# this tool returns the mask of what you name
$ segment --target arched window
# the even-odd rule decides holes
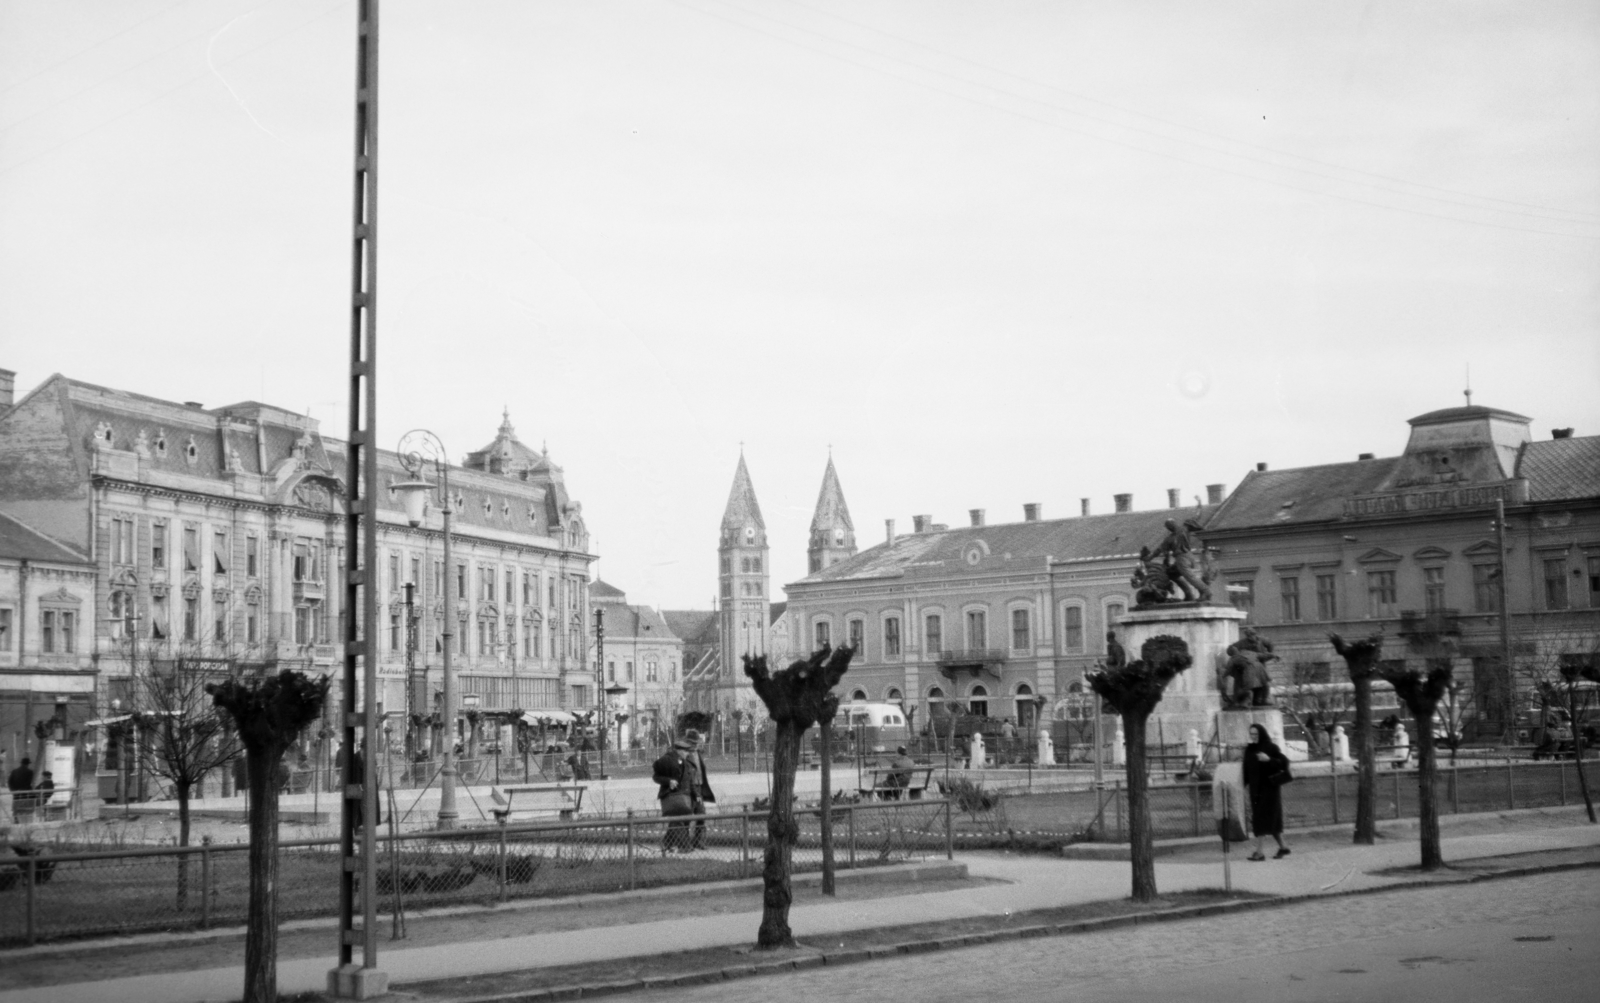
[[[900,689],[891,686],[886,693],[885,700],[892,702],[897,702],[903,699],[903,695]]]
[[[980,684],[974,684],[969,692],[968,709],[970,714],[981,717],[988,717],[988,705],[986,688]]]
[[[852,701],[863,701],[867,700],[867,693],[862,689],[858,688],[852,691],[851,698]]]

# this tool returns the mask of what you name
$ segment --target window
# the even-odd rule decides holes
[[[554,576],[547,580],[547,608],[554,610],[556,607],[556,582]]]
[[[1106,605],[1106,616],[1107,630],[1114,629],[1121,617],[1126,614],[1126,609],[1125,605],[1119,602],[1114,602]]]
[[[1229,580],[1227,587],[1233,606],[1247,613],[1247,621],[1253,618],[1255,604],[1254,579]]]
[[[542,621],[536,616],[526,625],[526,635],[527,645],[525,653],[530,657],[538,657],[541,652],[541,633]]]
[[[969,695],[968,708],[970,714],[981,717],[987,717],[987,691],[982,685],[974,685]]]
[[[59,611],[60,648],[61,652],[69,654],[74,653],[76,649],[76,614],[71,611]]]
[[[1440,567],[1423,568],[1424,582],[1424,601],[1425,609],[1429,611],[1442,610],[1445,605],[1444,569]]]
[[[0,608],[0,651],[10,651],[12,646],[13,626],[13,610],[9,608]]]
[[[722,574],[726,575],[731,573],[731,556],[723,556],[721,559],[721,570]]]
[[[522,576],[522,605],[531,607],[534,603],[534,598],[536,594],[536,584],[533,575],[528,572],[524,572]]]
[[[1500,611],[1499,576],[1499,568],[1497,564],[1476,564],[1472,566],[1474,598],[1474,611],[1478,613],[1493,613]]]
[[[432,563],[433,567],[433,587],[432,594],[436,597],[442,596],[444,592],[444,565],[442,559],[434,559]]]
[[[986,612],[975,610],[968,612],[966,616],[967,626],[967,646],[969,650],[984,649],[987,645]]]
[[[900,626],[900,618],[891,616],[886,618],[883,623],[883,649],[885,657],[898,657],[901,653]]]
[[[747,557],[741,558],[741,572],[746,573],[751,573],[751,560]]]
[[[460,617],[458,623],[455,638],[457,654],[465,655],[469,653],[468,637],[469,633],[469,620],[465,617]]]
[[[1012,649],[1016,651],[1026,650],[1031,646],[1029,610],[1024,609],[1015,609],[1011,611],[1012,629]]]
[[[397,609],[391,609],[389,619],[389,647],[391,651],[400,651],[402,647],[401,633],[402,629],[402,612]]]
[[[1081,651],[1084,647],[1084,637],[1083,608],[1079,606],[1068,606],[1063,609],[1063,644],[1065,650],[1074,651]]]
[[[827,646],[831,643],[831,628],[829,623],[825,621],[820,621],[814,624],[814,649],[819,650]]]
[[[659,670],[659,664],[657,660],[653,659],[646,659],[645,664],[645,681],[652,683],[658,682]]]
[[[515,571],[508,568],[504,574],[504,588],[503,595],[504,601],[508,604],[513,604],[515,595]]]
[[[216,531],[213,537],[213,555],[214,573],[222,575],[227,574],[229,565],[228,544],[228,538],[225,531]]]
[[[155,570],[166,571],[167,555],[167,538],[168,528],[165,520],[155,520],[152,524],[151,547],[151,564]]]
[[[246,644],[253,645],[259,643],[259,606],[252,604],[246,607]]]
[[[252,534],[246,537],[246,577],[254,578],[259,576],[259,539]]]
[[[1588,556],[1586,560],[1587,566],[1591,608],[1600,606],[1600,556]]]
[[[111,563],[118,565],[131,565],[133,561],[133,522],[131,518],[116,517],[110,520],[110,538],[109,545]]]
[[[1564,557],[1543,560],[1545,603],[1547,609],[1555,610],[1568,608],[1568,591],[1566,582],[1567,568],[1567,561]]]
[[[1390,570],[1370,571],[1367,574],[1369,605],[1368,616],[1372,618],[1392,617],[1395,613],[1396,597],[1395,571]]]
[[[942,650],[942,617],[937,614],[929,614],[925,620],[925,647],[928,654],[933,655]]]
[[[304,645],[311,643],[312,632],[310,608],[306,606],[296,606],[294,613],[294,643]]]
[[[1301,618],[1299,584],[1299,577],[1285,577],[1280,579],[1281,617],[1284,622],[1298,622]]]
[[[467,598],[467,566],[463,563],[457,564],[456,575],[457,598],[463,600]]]
[[[163,640],[170,636],[167,597],[158,595],[151,598],[151,627],[150,636],[152,640]]]
[[[864,639],[864,621],[857,619],[852,619],[849,623],[849,646],[858,653],[864,653],[863,643]]]
[[[199,554],[198,529],[191,526],[186,526],[183,531],[183,571],[188,572],[197,572],[199,567]]]
[[[133,611],[132,596],[127,591],[117,590],[110,594],[108,634],[115,640],[133,636]]]
[[[414,585],[421,585],[421,558],[418,556],[412,556],[410,560],[408,582]]]
[[[481,618],[477,621],[477,649],[479,656],[491,654],[492,644],[492,637],[488,620]]]
[[[388,572],[389,576],[388,585],[390,591],[399,591],[401,584],[400,570],[401,566],[399,553],[391,551],[388,557]]]
[[[306,581],[310,576],[310,546],[309,541],[302,539],[294,543],[292,573],[293,581],[298,582]]]
[[[758,574],[762,572],[762,558],[758,556],[751,559],[751,571]]]
[[[1320,574],[1315,576],[1316,582],[1318,618],[1325,621],[1337,620],[1338,616],[1338,607],[1336,595],[1337,585],[1337,576],[1333,574]]]
[[[41,628],[40,649],[42,654],[53,654],[56,649],[56,610],[43,610],[41,614]]]
[[[184,598],[184,614],[182,639],[187,642],[196,642],[198,633],[198,598]]]
[[[624,681],[629,683],[634,682],[634,673],[635,669],[634,664],[631,660],[625,662],[624,666],[625,670],[625,677]]]
[[[1294,662],[1293,675],[1294,682],[1301,684],[1326,684],[1332,682],[1331,663],[1327,661],[1315,661],[1311,662]]]
[[[213,610],[213,632],[212,643],[222,645],[228,641],[228,629],[227,604],[223,602],[215,602]]]

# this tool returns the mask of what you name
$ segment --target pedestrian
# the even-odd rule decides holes
[[[889,771],[884,778],[884,788],[894,788],[893,799],[901,799],[903,791],[909,787],[916,764],[909,755],[906,745],[897,746],[897,754],[889,763]],[[886,790],[885,797],[890,796]]]
[[[1275,860],[1287,856],[1291,851],[1282,840],[1283,822],[1281,796],[1281,786],[1293,780],[1288,760],[1261,724],[1251,724],[1250,728],[1251,742],[1245,747],[1243,763],[1243,780],[1249,794],[1252,828],[1256,842],[1255,849],[1248,859],[1254,861],[1266,860],[1263,850],[1265,836],[1271,836],[1278,845]]]
[[[694,744],[694,749],[691,755],[692,763],[696,772],[696,783],[691,791],[693,813],[698,816],[705,816],[707,803],[715,803],[716,799],[709,781],[708,772],[703,755],[703,751],[707,744],[707,736],[702,733],[691,731],[687,735]],[[691,845],[692,849],[700,849],[704,847],[707,824],[704,817],[695,820]]]
[[[36,797],[31,793],[34,783],[34,775],[30,758],[24,757],[18,766],[10,772],[7,778],[7,785],[12,797],[14,820],[21,823],[23,811],[31,811]]]
[[[55,788],[52,771],[47,771],[42,772],[42,779],[34,790],[46,793],[42,800],[47,800],[52,795]]]
[[[695,744],[686,737],[675,741],[671,749],[653,763],[653,779],[659,785],[658,796],[663,817],[688,816],[694,812],[692,791],[698,786],[697,770],[689,760]],[[662,849],[663,855],[690,851],[690,835],[688,822],[672,822],[667,825],[663,836]]]

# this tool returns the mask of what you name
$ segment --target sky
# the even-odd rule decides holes
[[[831,450],[863,549],[920,513],[960,526],[972,507],[1006,523],[1037,501],[1047,518],[1111,510],[1115,492],[1148,509],[1236,483],[1259,461],[1278,469],[1400,452],[1410,416],[1462,403],[1469,372],[1474,401],[1530,415],[1539,438],[1556,426],[1600,434],[1600,6],[1585,2],[1333,4],[871,0],[641,0],[629,3],[383,0],[380,75],[378,439],[391,448],[408,428],[430,427],[457,458],[490,442],[506,407],[522,441],[549,448],[589,526],[601,576],[651,606],[709,608],[716,588],[717,530],[741,448],[767,520],[775,597],[805,573],[806,530]],[[210,407],[253,398],[314,415],[328,436],[345,437],[355,44],[354,0],[0,0],[0,367],[18,371],[19,394],[54,374]]]

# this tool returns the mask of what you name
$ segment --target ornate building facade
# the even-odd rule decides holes
[[[629,715],[624,731],[647,744],[663,744],[670,736],[670,730],[683,705],[683,641],[676,637],[661,612],[647,606],[627,604],[625,592],[598,579],[590,585],[590,596],[595,610],[602,611],[605,632],[602,687],[624,686],[628,691],[617,698],[613,710],[622,709]]]
[[[131,675],[145,659],[183,656],[213,658],[232,664],[291,666],[339,677],[347,556],[342,515],[345,444],[322,435],[316,420],[256,401],[208,409],[53,376],[0,413],[0,511],[83,557],[94,570],[95,587],[79,621],[93,665],[95,706],[132,696]],[[410,527],[392,490],[378,498],[379,700],[387,714],[434,704],[441,682],[443,598],[447,587],[459,597],[455,655],[464,706],[489,709],[589,707],[598,690],[588,658],[588,538],[580,505],[567,496],[559,466],[518,441],[507,419],[491,443],[452,469],[454,567],[444,567],[437,506],[421,528]],[[382,452],[379,480],[390,485],[409,478],[393,452]],[[412,584],[412,632],[404,597]]]

